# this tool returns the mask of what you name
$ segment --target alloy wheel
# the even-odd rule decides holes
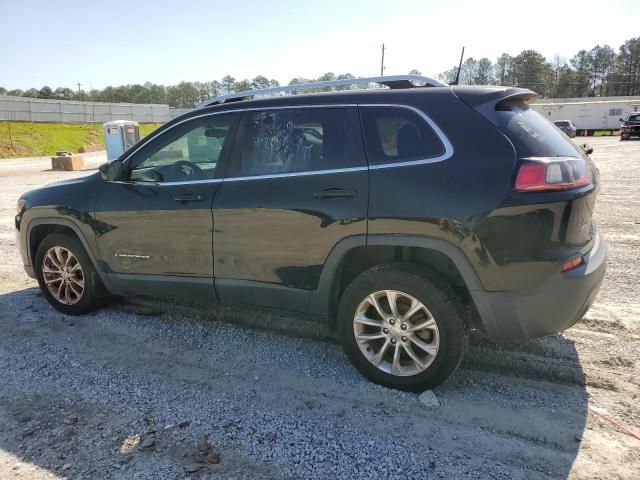
[[[85,284],[85,277],[80,263],[76,256],[69,250],[63,247],[56,246],[51,248],[45,253],[42,264],[42,272],[44,282],[50,294],[60,303],[66,305],[73,305],[80,301],[84,292]]]
[[[368,295],[357,307],[353,321],[354,334],[358,347],[368,361],[382,371],[396,376],[407,376],[419,374],[428,368],[433,362],[438,354],[440,339],[439,331],[435,319],[424,304],[409,294],[394,290],[383,290]]]

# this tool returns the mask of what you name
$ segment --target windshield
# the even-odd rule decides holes
[[[498,127],[513,143],[519,158],[534,157],[554,157],[559,156],[582,157],[581,153],[576,145],[550,122],[523,102],[500,103],[496,108],[496,113],[498,120]]]
[[[640,114],[632,114],[634,115],[629,115],[627,121],[640,121]]]
[[[554,122],[556,126],[568,127],[569,126],[569,122],[563,121],[557,121],[555,122]]]

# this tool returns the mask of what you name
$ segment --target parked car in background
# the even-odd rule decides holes
[[[607,246],[592,220],[600,178],[589,156],[528,105],[537,95],[526,89],[450,86],[422,76],[387,76],[282,87],[223,95],[165,124],[97,173],[33,190],[20,196],[15,222],[23,265],[53,307],[68,315],[83,314],[104,304],[109,295],[158,295],[283,309],[318,320],[339,335],[348,358],[370,380],[394,388],[417,391],[436,386],[452,375],[464,358],[469,331],[478,331],[494,341],[513,342],[559,332],[580,320],[594,300],[604,276]],[[331,87],[377,83],[391,87],[306,95],[254,96]]]
[[[571,138],[575,138],[577,130],[576,126],[574,124],[571,120],[554,120],[554,125],[560,129],[564,133]]]
[[[623,122],[620,129],[620,137],[621,141],[627,140],[633,136],[640,137],[640,113],[631,113],[625,118],[620,118],[620,121]]]

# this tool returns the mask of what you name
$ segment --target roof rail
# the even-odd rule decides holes
[[[304,90],[366,84],[376,83],[395,89],[413,88],[421,85],[415,84],[424,84],[424,86],[438,87],[447,86],[446,84],[437,80],[427,77],[419,75],[397,75],[393,76],[388,76],[370,77],[324,81],[314,82],[301,84],[281,86],[231,93],[214,97],[203,102],[196,108],[201,108],[218,103],[223,103],[231,101],[238,101],[258,96],[273,94],[282,94]]]

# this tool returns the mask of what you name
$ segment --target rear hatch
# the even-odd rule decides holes
[[[566,247],[584,252],[589,249],[595,232],[591,222],[596,199],[598,180],[598,172],[588,155],[559,129],[529,105],[538,97],[534,92],[523,89],[499,87],[454,87],[455,94],[495,126],[512,142],[517,158],[516,166],[512,181],[512,195],[507,201],[507,205],[531,206],[532,210],[553,204],[562,204],[563,208],[554,210],[562,213],[560,218],[554,218],[554,233],[541,241],[537,248],[546,250],[555,249],[559,257],[568,254]]]

